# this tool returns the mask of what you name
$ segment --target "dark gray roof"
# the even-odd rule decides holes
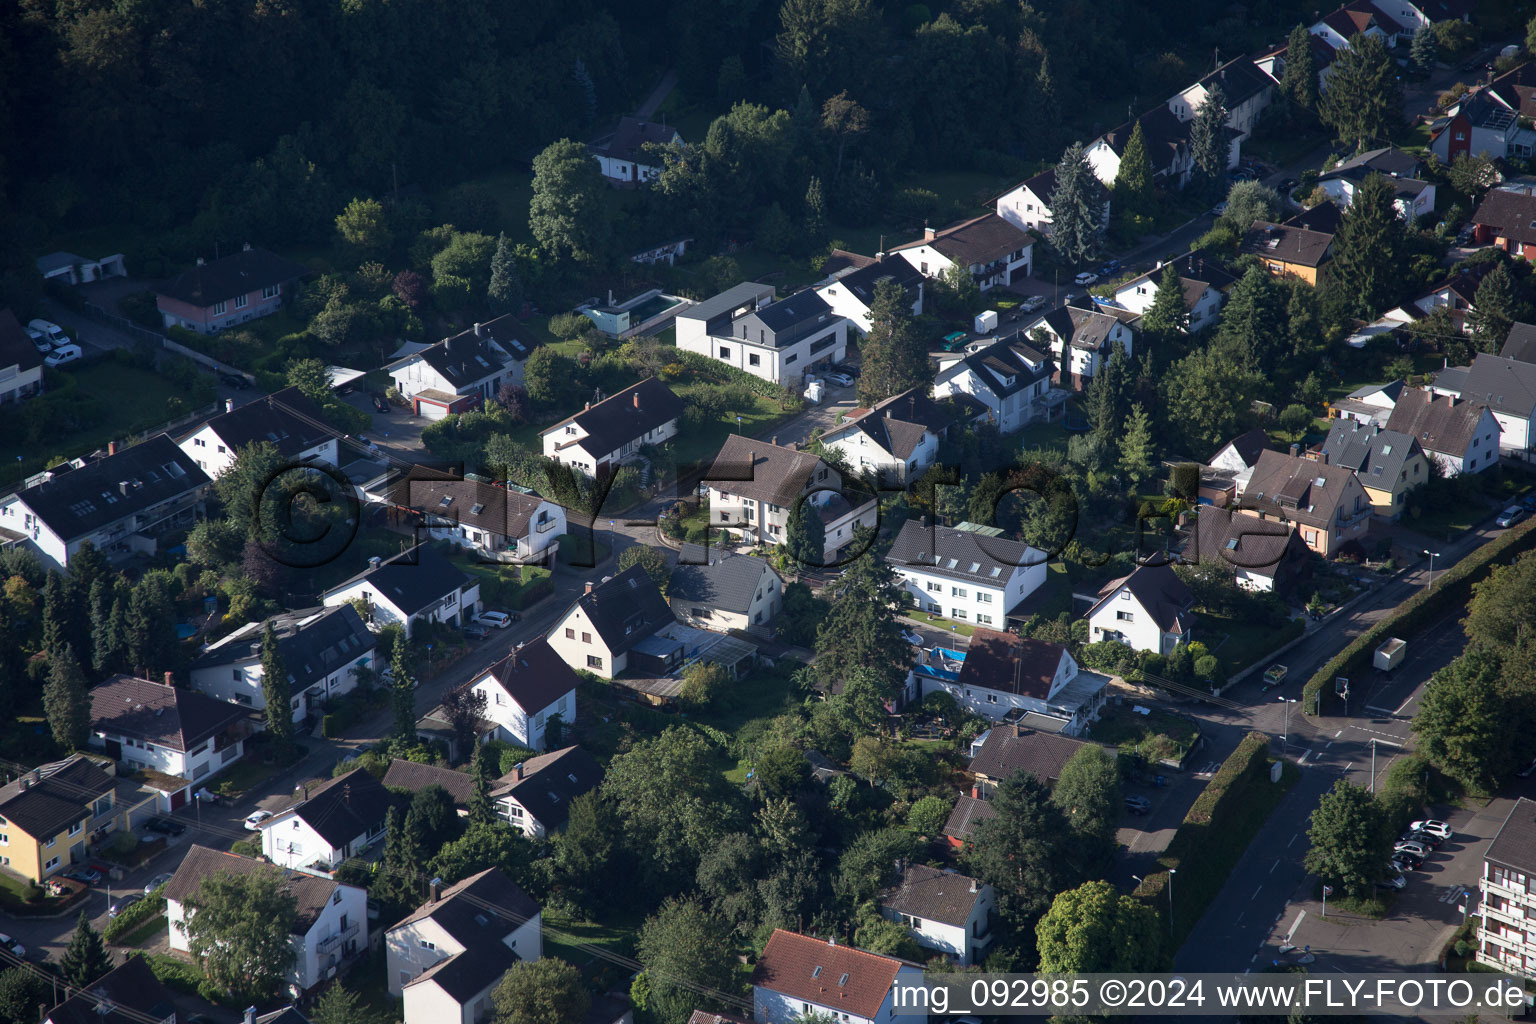
[[[823,468],[828,468],[827,480],[832,480],[831,471],[820,458],[812,454],[731,433],[727,438],[703,480],[716,489],[751,499],[789,507],[794,503]]]
[[[135,737],[182,752],[195,750],[206,741],[247,716],[247,709],[197,692],[120,673],[90,690],[92,730]]]
[[[580,596],[574,604],[582,610],[613,656],[625,652],[663,627],[675,621],[668,603],[642,566],[635,565]]]
[[[1005,587],[1015,568],[1044,562],[1046,555],[1021,542],[948,527],[927,525],[917,520],[908,519],[903,525],[886,556],[887,563],[899,568],[907,567],[927,573],[1000,588]]]
[[[1403,392],[1393,409],[1386,425],[1389,429],[1413,438],[1425,450],[1462,458],[1467,452],[1486,407],[1479,403],[1471,402],[1416,389],[1411,389]]]
[[[177,1014],[171,991],[155,977],[146,958],[130,954],[118,967],[48,1011],[47,1024],[141,1024],[145,1017],[155,1020],[165,1020]]]
[[[198,669],[245,663],[260,659],[262,639],[268,622],[272,624],[284,666],[287,670],[291,689],[295,695],[344,666],[356,662],[377,646],[377,640],[350,603],[335,606],[283,612],[264,620],[253,629],[204,652],[192,665]]]
[[[956,927],[964,927],[970,920],[978,898],[980,883],[971,877],[922,865],[910,865],[903,873],[898,885],[881,893],[879,899],[882,907],[899,913]]]
[[[1078,751],[1090,743],[1055,733],[1033,731],[1016,726],[999,725],[992,728],[978,753],[972,760],[969,769],[975,775],[999,782],[1020,771],[1027,771],[1049,785],[1059,778],[1061,770]]]
[[[519,957],[504,943],[507,936],[540,912],[539,906],[499,869],[489,868],[446,888],[435,902],[429,901],[392,927],[389,931],[429,918],[464,947],[464,951],[434,965],[408,984],[418,984],[429,979],[436,982],[449,995],[462,1003],[495,982]]]
[[[421,358],[456,388],[471,384],[504,371],[510,358],[525,360],[537,344],[516,339],[512,333],[519,321],[509,314],[488,323],[478,325],[480,335],[472,328],[386,365],[385,370],[394,370]]]
[[[867,307],[873,304],[877,285],[885,279],[903,288],[908,303],[915,301],[917,290],[922,287],[923,276],[909,261],[899,257],[888,257],[839,278],[835,286],[844,288]]]
[[[452,797],[455,805],[466,806],[474,788],[474,779],[470,774],[447,768],[395,758],[391,762],[382,781],[386,788],[416,791],[435,785],[441,788]]]
[[[1199,80],[1199,84],[1209,89],[1213,84],[1220,84],[1226,106],[1230,111],[1259,93],[1274,88],[1275,82],[1259,68],[1252,59],[1245,56],[1234,59]]]
[[[578,687],[580,679],[541,636],[488,667],[483,674],[475,677],[477,681],[490,677],[530,716],[535,715]],[[643,603],[644,595],[624,594],[624,598],[632,606]],[[660,596],[654,584],[641,570],[645,583],[659,601]],[[589,608],[589,614],[600,633],[604,631]],[[630,574],[626,572],[611,582],[617,582]],[[619,598],[620,594],[614,593],[608,596]]]
[[[771,303],[741,317],[743,321],[759,321],[771,334],[773,344],[780,347],[800,338],[822,323],[834,317],[831,307],[814,289],[807,289]],[[747,330],[747,340],[753,340],[750,326]]]
[[[973,839],[976,826],[982,821],[995,817],[997,811],[989,802],[972,797],[961,793],[943,828],[944,835],[964,842]]]
[[[568,424],[574,424],[586,432],[586,436],[570,442],[600,458],[680,417],[685,405],[675,393],[657,378],[651,377],[641,381],[541,431],[540,438],[561,431]]]
[[[1124,123],[1101,137],[1117,156],[1123,156],[1138,120],[1141,126],[1150,164],[1154,174],[1166,173],[1190,142],[1190,122],[1182,121],[1164,104],[1159,104],[1135,119]]]
[[[16,365],[20,373],[36,368],[42,364],[43,356],[32,342],[23,328],[9,309],[0,309],[0,368]]]
[[[1526,323],[1514,322],[1511,327],[1504,344],[1499,354],[1504,357],[1514,359],[1523,362],[1536,364],[1536,325]]]
[[[1297,226],[1255,220],[1245,236],[1240,248],[1241,252],[1296,265],[1314,268],[1320,266],[1328,257],[1335,236]]]
[[[1189,588],[1168,565],[1140,565],[1127,576],[1110,581],[1099,590],[1099,600],[1087,614],[1091,616],[1109,597],[1123,586],[1129,590],[1163,632],[1184,632],[1188,624],[1180,618],[1189,612],[1193,604],[1193,594]]]
[[[1042,321],[1056,337],[1064,339],[1073,347],[1107,354],[1109,350],[1109,335],[1119,321],[1116,317],[1098,311],[1069,304],[1053,310],[1043,317]],[[1083,300],[1091,305],[1091,299]]]
[[[988,264],[1033,245],[1034,237],[1029,232],[1002,218],[994,212],[956,223],[936,232],[931,239],[919,239],[893,248],[893,252],[927,245],[953,262],[965,267]]]
[[[295,900],[297,913],[293,934],[305,935],[331,900],[339,885],[336,881],[315,875],[283,869],[262,860],[192,844],[165,889],[165,897],[183,904],[194,894],[205,879],[216,873],[245,875],[263,872],[275,872],[283,878],[284,888]]]
[[[213,417],[189,431],[186,437],[206,427],[211,428],[233,451],[260,442],[272,442],[281,456],[290,457],[336,436],[336,432],[325,423],[321,410],[295,387],[290,387]]]
[[[1384,429],[1374,423],[1364,424],[1355,419],[1341,418],[1335,421],[1320,449],[1332,463],[1352,469],[1363,483],[1395,491],[1394,484],[1412,456],[1422,453],[1414,437],[1395,430]]]
[[[745,282],[732,287],[679,313],[677,319],[712,321],[722,316],[736,314],[742,310],[751,310],[764,298],[771,300],[774,293],[774,286],[751,282]]]
[[[1181,556],[1186,562],[1203,565],[1230,566],[1273,578],[1281,570],[1296,562],[1306,562],[1309,551],[1293,524],[1234,513],[1229,509],[1211,505],[1200,505],[1197,511],[1196,526]]]
[[[534,516],[545,501],[539,494],[529,494],[418,465],[414,466],[390,488],[390,500],[398,507],[437,519],[477,528],[502,537],[515,539],[529,535]]]
[[[667,145],[678,135],[677,128],[626,116],[621,118],[612,137],[605,146],[599,147],[599,151],[612,158],[644,163],[648,165],[659,165],[659,158],[646,154],[642,148],[647,144]]]
[[[939,403],[927,395],[925,389],[913,388],[876,403],[867,410],[853,410],[841,425],[828,432],[827,439],[856,430],[863,432],[875,443],[899,460],[908,458],[929,432],[942,437],[952,425],[962,418],[969,418],[975,413],[957,407],[954,397]]]
[[[1529,874],[1536,873],[1536,801],[1520,796],[1485,854],[1486,860]]]
[[[165,434],[161,434],[65,473],[55,469],[53,478],[20,491],[20,498],[60,537],[69,541],[166,501],[180,497],[209,483],[209,477]]]
[[[1311,208],[1294,215],[1285,221],[1285,225],[1298,227],[1327,234],[1336,234],[1342,223],[1343,211],[1339,205],[1331,201],[1325,201],[1317,204]]]
[[[1261,453],[1242,496],[1241,505],[1269,514],[1279,514],[1288,519],[1319,527],[1328,527],[1333,524],[1351,484],[1359,485],[1350,469],[1269,450]],[[1364,501],[1363,490],[1356,494]]]
[[[250,248],[227,257],[206,262],[187,270],[159,287],[158,294],[202,308],[277,284],[292,281],[308,272],[305,267],[260,248]]]
[[[303,802],[269,820],[264,827],[276,827],[274,823],[286,820],[289,814],[299,817],[334,849],[339,849],[360,836],[377,830],[385,820],[389,808],[398,804],[398,799],[365,769],[359,768],[327,781],[311,790]]]
[[[255,1024],[310,1024],[309,1020],[295,1007],[291,1005],[266,1014],[258,1015],[255,1019]]]
[[[87,757],[76,755],[63,762],[42,766],[35,771],[42,777],[34,782],[30,772],[0,789],[0,816],[39,840],[51,839],[74,824],[90,817],[89,805],[95,798],[112,791],[115,785],[113,777]]]
[[[686,544],[672,573],[668,593],[671,601],[694,602],[731,612],[747,613],[761,585],[765,572],[775,572],[767,562],[751,556],[727,553],[695,544]]]
[[[1527,244],[1536,243],[1536,197],[1495,188],[1490,191],[1471,216],[1471,224],[1493,228],[1499,236]]]
[[[445,363],[460,362],[465,353],[475,353],[485,341],[496,342],[513,360],[524,361],[541,343],[540,338],[522,333],[522,322],[516,314],[509,313],[475,325],[443,340],[441,350],[428,360],[441,358]]]
[[[438,602],[449,593],[472,584],[474,579],[429,545],[421,544],[383,562],[376,568],[370,568],[328,592],[332,593],[360,582],[366,583],[408,616]]]
[[[1000,399],[1028,388],[1039,381],[1050,377],[1056,368],[1048,357],[1029,345],[1021,332],[968,355],[939,372],[935,382],[942,383],[968,372],[973,373]]]
[[[572,746],[528,759],[500,778],[491,789],[493,798],[512,797],[537,821],[548,831],[561,828],[567,820],[572,799],[598,788],[603,778],[603,769],[592,756],[579,746]]]

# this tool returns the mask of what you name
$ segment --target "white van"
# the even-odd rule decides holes
[[[57,324],[39,318],[29,321],[28,325],[29,331],[34,331],[46,338],[52,347],[70,344],[71,340]]]
[[[82,351],[78,345],[67,343],[55,348],[44,360],[44,364],[49,367],[58,367],[66,363],[81,359]]]

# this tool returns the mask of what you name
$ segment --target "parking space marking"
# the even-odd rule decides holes
[[[1270,870],[1269,874],[1273,874],[1273,873],[1278,866],[1281,861],[1281,859],[1277,857],[1272,866]]]
[[[1410,694],[1396,710],[1393,714],[1396,715],[1401,714],[1406,707],[1415,699],[1415,694]]]
[[[1296,833],[1288,843],[1286,849],[1289,849],[1291,845],[1293,845],[1297,838],[1299,838],[1299,833]]]
[[[1335,737],[1333,738],[1338,738],[1342,733],[1343,729],[1341,728],[1335,733]]]
[[[1255,891],[1255,892],[1251,898],[1251,900],[1256,899],[1262,890],[1263,886],[1261,884]]]

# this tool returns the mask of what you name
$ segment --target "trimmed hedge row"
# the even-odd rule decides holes
[[[1339,676],[1349,678],[1370,665],[1376,647],[1391,637],[1409,635],[1452,610],[1465,607],[1472,597],[1472,586],[1487,577],[1492,565],[1536,546],[1536,519],[1529,519],[1472,552],[1435,577],[1433,590],[1421,589],[1398,606],[1393,613],[1369,628],[1319,669],[1303,687],[1301,709],[1305,714],[1317,714],[1330,709],[1337,698],[1334,692],[1334,679]]]
[[[151,918],[166,912],[167,903],[163,884],[150,895],[133,904],[116,917],[110,920],[103,930],[102,937],[105,941],[111,943],[131,932]]]
[[[679,363],[707,380],[723,383],[734,383],[743,385],[757,395],[774,400],[795,401],[799,398],[783,386],[695,352],[677,349],[666,354],[669,362]]]

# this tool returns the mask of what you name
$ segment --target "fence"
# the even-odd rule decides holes
[[[81,310],[84,315],[93,320],[138,340],[150,342],[166,350],[185,357],[218,373],[242,377],[254,384],[254,379],[251,375],[198,351],[182,345],[159,333],[148,329],[125,318],[109,312],[93,303],[86,302]]]

